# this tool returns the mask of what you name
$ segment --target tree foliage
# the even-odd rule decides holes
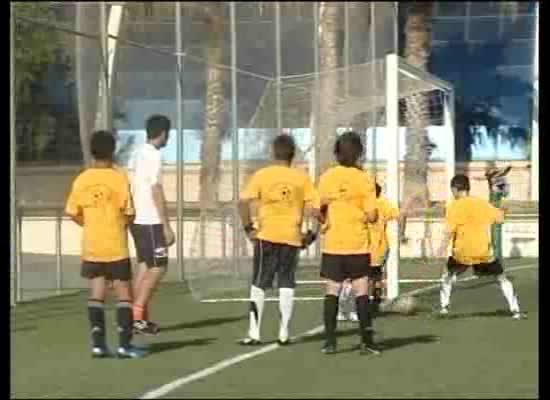
[[[51,20],[55,18],[49,2],[12,2],[13,13],[16,18],[15,25],[14,51],[15,59],[15,83],[16,97],[18,101],[26,101],[29,97],[32,84],[39,79],[46,71],[49,63],[53,62],[55,57],[55,51],[59,44],[59,37],[55,30],[35,24],[30,23],[17,17]]]

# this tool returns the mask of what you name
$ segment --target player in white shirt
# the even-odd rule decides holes
[[[134,240],[139,266],[139,270],[134,288],[135,296],[133,307],[134,331],[142,334],[153,335],[157,334],[159,330],[158,326],[149,320],[148,309],[152,296],[158,285],[165,275],[168,263],[168,249],[175,241],[175,235],[169,224],[165,198],[161,176],[162,163],[160,149],[167,145],[171,123],[167,117],[160,115],[153,115],[146,122],[147,139],[145,144],[141,145],[132,155],[129,165],[132,193],[135,209],[135,218],[130,230]]]

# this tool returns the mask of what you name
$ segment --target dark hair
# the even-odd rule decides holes
[[[169,118],[163,115],[153,115],[147,119],[146,124],[147,140],[155,139],[161,136],[164,132],[168,135],[171,125]]]
[[[376,195],[377,199],[380,195],[382,190],[381,186],[377,183],[375,183],[375,187]]]
[[[273,142],[273,152],[275,160],[283,161],[292,162],[295,155],[296,149],[295,142],[292,136],[285,134],[281,134],[276,137]]]
[[[364,151],[363,144],[360,136],[356,132],[348,131],[339,136],[335,143],[334,150],[334,154],[339,164],[348,167],[358,167],[357,163]]]
[[[90,145],[91,149],[91,153],[94,159],[104,161],[112,161],[116,146],[116,141],[114,135],[108,131],[101,130],[93,133],[91,139]]]
[[[462,174],[458,174],[453,177],[451,181],[451,188],[453,188],[459,191],[466,191],[466,192],[470,191],[470,182],[468,177]]]

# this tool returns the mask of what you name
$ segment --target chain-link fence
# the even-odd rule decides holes
[[[269,142],[280,132],[292,133],[300,148],[297,165],[318,177],[337,131],[351,127],[362,133],[369,144],[365,161],[375,172],[382,161],[380,135],[384,117],[376,107],[354,110],[350,118],[339,116],[337,98],[347,98],[367,89],[373,92],[384,91],[381,73],[364,67],[398,51],[397,2],[13,2],[11,13],[11,82],[12,227],[11,244],[13,302],[80,289],[86,284],[79,276],[80,229],[63,215],[64,202],[72,181],[90,160],[88,138],[95,129],[111,129],[118,137],[117,162],[125,166],[134,148],[145,141],[145,119],[156,112],[168,116],[173,123],[168,146],[162,150],[164,162],[163,182],[177,242],[170,250],[171,261],[167,281],[186,281],[204,294],[245,286],[249,275],[251,247],[243,238],[238,221],[236,203],[239,189],[251,174],[269,160]],[[319,249],[310,249],[304,258],[318,257]],[[322,78],[335,75],[338,79]]]

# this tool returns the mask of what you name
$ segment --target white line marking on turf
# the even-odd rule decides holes
[[[139,399],[154,399],[159,398],[187,384],[214,374],[224,369],[244,361],[275,350],[281,347],[276,343],[262,347],[257,350],[226,359],[211,366],[199,371],[173,381],[148,392],[139,397]],[[323,324],[291,338],[294,340],[314,335],[323,331]],[[421,288],[403,293],[402,295],[413,295],[423,293],[439,287],[438,283]],[[510,272],[515,271],[539,268],[535,265],[522,265],[515,267],[507,268],[505,272]],[[473,276],[459,280],[461,282],[477,279]]]
[[[218,303],[241,302],[251,302],[250,298],[222,298],[218,299],[209,299],[201,300],[202,303]],[[324,299],[324,296],[312,296],[310,297],[295,297],[294,300],[297,301],[316,301]],[[276,297],[269,297],[264,300],[266,302],[278,302],[280,298]]]

